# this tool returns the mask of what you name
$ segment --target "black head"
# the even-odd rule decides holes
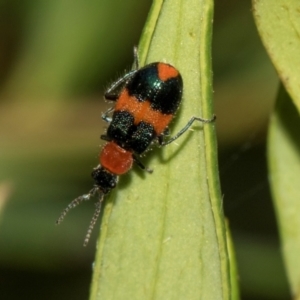
[[[118,176],[115,175],[106,170],[100,166],[98,166],[98,167],[94,169],[91,175],[92,177],[95,181],[97,187],[101,190],[103,194],[106,194],[110,192],[111,190],[112,189],[116,187],[118,180]]]

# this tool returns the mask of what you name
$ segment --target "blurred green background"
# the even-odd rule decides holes
[[[113,1],[19,0],[1,0],[0,6],[0,221],[0,299],[88,299],[98,225],[88,246],[83,249],[82,244],[94,208],[92,203],[88,203],[73,211],[58,228],[54,224],[61,211],[71,200],[89,190],[92,184],[91,171],[96,164],[100,141],[99,137],[106,125],[100,119],[101,114],[107,107],[101,94],[109,84],[132,65],[132,47],[137,44],[151,4],[150,0]],[[250,0],[217,0],[215,4],[215,15],[213,45],[213,56],[215,108],[220,158],[220,171],[225,213],[228,218],[236,248],[239,269],[242,299],[289,299],[289,293],[281,256],[275,218],[268,185],[265,144],[268,119],[273,106],[278,84],[278,79],[258,36],[252,16]]]

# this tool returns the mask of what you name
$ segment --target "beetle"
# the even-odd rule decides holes
[[[90,238],[92,231],[101,211],[101,205],[106,195],[117,186],[119,176],[128,172],[134,163],[147,172],[152,173],[151,169],[145,167],[139,159],[140,155],[145,153],[153,142],[157,141],[158,145],[163,146],[170,144],[182,135],[190,128],[194,121],[199,121],[205,123],[211,123],[217,118],[214,116],[210,119],[205,119],[198,117],[192,117],[182,129],[173,137],[166,139],[169,125],[179,107],[182,99],[183,87],[183,81],[180,72],[173,66],[167,63],[161,62],[154,62],[140,68],[137,49],[135,46],[134,51],[134,69],[129,72],[112,84],[104,94],[104,99],[115,102],[115,106],[102,114],[102,119],[109,124],[106,134],[101,135],[101,140],[107,141],[99,155],[99,165],[93,170],[91,175],[95,182],[94,187],[87,193],[75,199],[64,209],[56,223],[60,224],[70,209],[74,208],[82,202],[88,200],[97,193],[99,194],[99,200],[96,204],[96,208],[88,229],[84,242],[84,246],[86,246]]]

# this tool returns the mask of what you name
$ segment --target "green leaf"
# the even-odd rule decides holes
[[[240,292],[239,283],[237,279],[239,277],[237,264],[234,246],[232,239],[232,237],[230,233],[229,226],[228,222],[226,223],[227,231],[227,236],[226,234],[227,242],[228,252],[230,263],[230,270],[231,290],[231,299],[240,299],[239,294],[240,296]]]
[[[287,273],[293,295],[300,295],[300,254],[300,220],[299,216],[300,208],[300,191],[299,187],[300,169],[300,140],[299,135],[300,121],[298,111],[283,87],[280,88],[276,108],[272,116],[269,132],[268,141],[268,149],[270,176],[270,181],[277,214],[282,242],[282,246]]]
[[[278,96],[276,108],[271,120],[269,132],[268,145],[270,180],[276,208],[281,236],[286,267],[291,287],[293,294],[299,296],[300,262],[299,258],[300,242],[300,224],[298,216],[299,207],[298,174],[300,170],[299,165],[299,133],[300,88],[299,72],[300,68],[300,8],[298,0],[253,0],[254,14],[259,33],[266,49],[275,67],[283,85],[280,89]]]
[[[300,66],[300,9],[299,0],[253,0],[254,14],[258,30],[265,47],[274,65],[281,80],[289,94],[293,100],[299,112],[300,110],[300,78],[299,74]]]
[[[122,178],[117,191],[112,195],[111,200],[106,202],[96,260],[90,299],[231,299],[230,290],[230,276],[226,240],[226,232],[222,207],[218,173],[216,141],[214,124],[193,124],[194,132],[188,132],[175,143],[147,154],[150,159],[146,163],[155,171],[150,175],[136,169]],[[184,96],[180,110],[170,128],[173,135],[184,126],[193,115],[211,119],[213,115],[212,103],[211,48],[213,0],[179,0],[154,2],[139,48],[142,65],[155,61],[166,61],[180,70],[184,83]]]

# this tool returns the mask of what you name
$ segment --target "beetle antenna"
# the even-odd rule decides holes
[[[104,195],[102,194],[99,200],[100,201],[95,204],[96,206],[96,208],[94,214],[92,218],[89,226],[85,237],[83,246],[85,247],[88,244],[91,234],[99,216],[100,215],[102,202],[104,198]]]
[[[90,190],[88,194],[85,194],[77,198],[70,203],[62,212],[59,218],[57,219],[56,224],[57,225],[58,225],[62,222],[69,211],[74,208],[80,204],[84,201],[88,201],[91,197],[93,197],[98,190],[98,187],[94,187],[94,188]]]

